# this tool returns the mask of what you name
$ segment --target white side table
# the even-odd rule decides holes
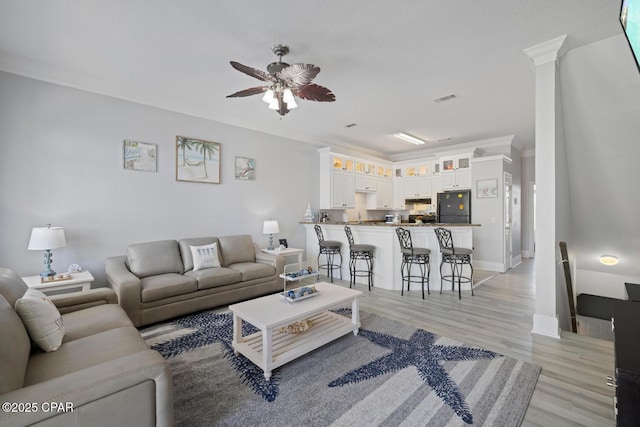
[[[41,278],[39,275],[33,276],[22,277],[23,281],[31,288],[34,288],[46,293],[48,291],[54,291],[78,288],[81,288],[82,291],[89,290],[94,279],[94,278],[89,271],[83,271],[71,274],[71,279],[47,282],[41,282]]]
[[[284,257],[289,256],[298,255],[298,264],[301,265],[303,261],[302,256],[303,258],[304,249],[296,248],[286,248],[283,250],[275,249],[271,250],[267,249],[261,249],[262,252],[268,253],[274,255],[279,255]]]

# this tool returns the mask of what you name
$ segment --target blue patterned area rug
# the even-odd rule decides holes
[[[265,381],[262,370],[241,355],[235,356],[231,347],[232,317],[230,313],[201,312],[141,330],[148,344],[168,360],[173,374],[176,425],[191,426],[455,426],[479,425],[490,426],[518,426],[522,421],[540,372],[540,367],[483,349],[468,347],[459,342],[361,311],[361,329],[358,336],[350,334],[274,370],[271,381]],[[245,335],[254,331],[245,325]],[[350,316],[347,309],[341,313]]]

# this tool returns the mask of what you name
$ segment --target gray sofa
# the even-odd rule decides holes
[[[109,284],[117,294],[119,302],[135,326],[141,326],[202,310],[236,302],[279,291],[282,287],[282,279],[278,278],[284,269],[284,257],[261,252],[248,234],[219,237],[202,237],[177,240],[166,240],[128,245],[127,255],[107,258],[105,263],[106,273]],[[207,245],[217,243],[220,267],[195,270],[191,247]]]
[[[149,349],[123,310],[117,304],[117,297],[111,289],[103,288],[63,295],[50,296],[61,315],[65,331],[61,346],[56,351],[44,352],[32,343],[21,318],[13,307],[29,288],[16,273],[6,268],[0,268],[0,403],[13,405],[0,410],[0,426],[105,426],[122,425],[151,426],[173,426],[173,410],[172,377],[167,364],[158,352]],[[67,411],[59,411],[58,404]]]

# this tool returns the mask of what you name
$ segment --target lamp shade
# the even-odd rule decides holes
[[[66,243],[64,231],[64,227],[33,227],[28,247],[29,250],[47,250],[65,247]]]
[[[263,226],[263,234],[272,234],[279,233],[279,226],[277,220],[265,220]]]

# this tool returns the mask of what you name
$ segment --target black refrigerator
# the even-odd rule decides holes
[[[462,190],[460,191],[449,191],[437,194],[438,223],[471,223],[471,208],[470,204],[471,200],[471,190]]]

